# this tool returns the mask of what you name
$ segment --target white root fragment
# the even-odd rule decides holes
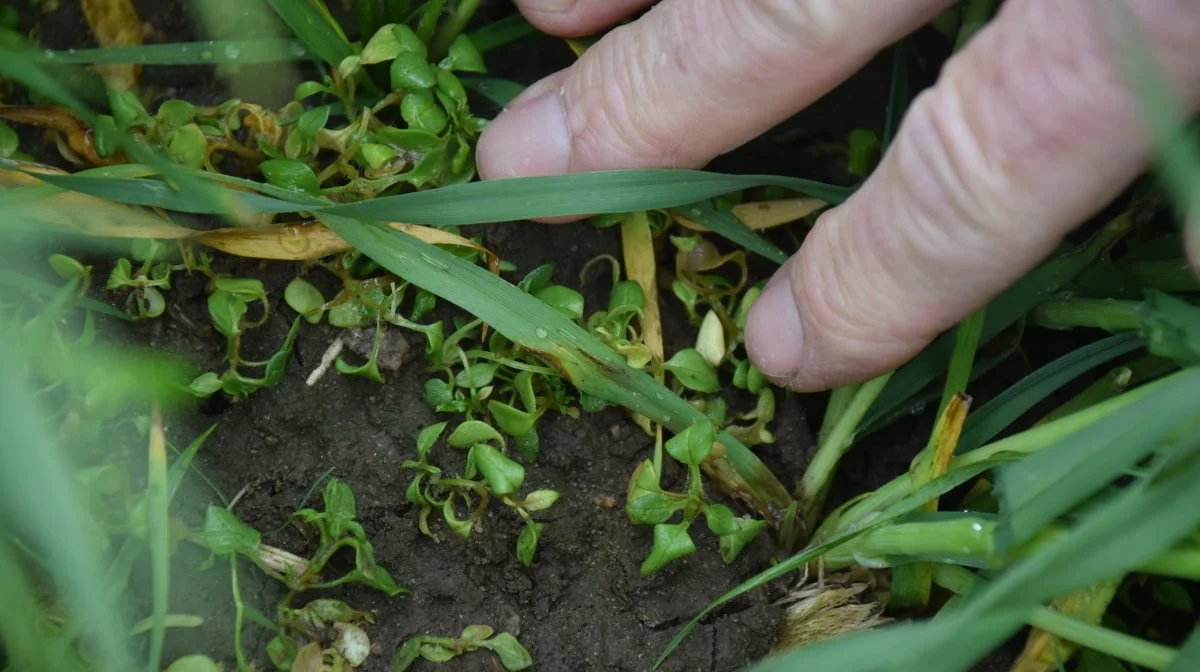
[[[310,387],[314,386],[328,371],[331,368],[345,346],[343,338],[339,335],[330,345],[323,354],[320,363],[309,375],[306,380],[306,385]]]

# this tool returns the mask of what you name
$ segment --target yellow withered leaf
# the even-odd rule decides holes
[[[800,219],[827,206],[826,202],[819,199],[808,197],[745,203],[732,207],[732,213],[752,230],[759,231],[778,227]],[[675,221],[684,227],[696,231],[709,231],[706,227],[675,213]]]
[[[81,0],[84,14],[98,45],[102,47],[120,47],[142,45],[144,38],[144,29],[140,18],[135,9],[131,0]],[[141,73],[141,66],[133,64],[111,64],[94,66],[109,87],[119,89],[130,89],[136,86]]]

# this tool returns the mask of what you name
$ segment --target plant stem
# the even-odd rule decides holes
[[[452,42],[460,35],[476,12],[481,0],[459,0],[452,14],[442,25],[431,44],[431,60],[437,60],[445,56]]]
[[[993,459],[1006,454],[1017,456],[1033,453],[1091,425],[1137,400],[1173,379],[1176,373],[1124,393],[1109,400],[1046,424],[1036,427],[957,456],[951,463],[949,471]],[[815,536],[815,540],[829,539],[857,523],[869,514],[887,507],[912,492],[912,479],[906,474],[891,481],[838,516],[828,528],[822,527]]]
[[[866,567],[881,567],[906,564],[913,561],[925,559],[946,562],[979,564],[985,561],[993,554],[996,520],[992,516],[941,514],[943,519],[887,525],[858,537],[828,553],[823,560],[826,571],[833,571],[857,564]]]
[[[244,672],[251,669],[247,661],[242,643],[242,636],[244,612],[244,607],[240,593],[237,569],[237,555],[230,555],[231,570],[231,584],[235,605],[235,623],[234,644],[236,660],[239,671]]]
[[[1175,650],[1097,625],[1093,625],[1040,606],[1034,609],[1026,619],[1030,625],[1084,647],[1154,670],[1166,670],[1177,654]],[[957,594],[966,595],[973,591],[981,582],[971,571],[952,565],[936,565],[934,571],[934,579],[937,584]]]
[[[838,463],[852,444],[859,424],[892,375],[891,371],[863,384],[856,389],[851,400],[826,437],[821,441],[817,451],[803,475],[795,497],[800,503],[807,529],[811,529],[827,495],[829,484]]]
[[[1058,329],[1065,329],[1083,327],[1098,328],[1113,332],[1139,329],[1141,322],[1139,315],[1140,302],[1108,299],[1052,299],[1040,303],[1031,313],[1031,323],[1041,326]]]
[[[1200,291],[1200,282],[1185,259],[1140,261],[1118,264],[1117,268],[1137,282],[1142,287],[1173,293],[1187,293]]]
[[[844,414],[861,384],[852,384],[846,386],[835,388],[831,393],[818,435],[818,441],[823,443],[828,435],[832,432],[833,428]]]

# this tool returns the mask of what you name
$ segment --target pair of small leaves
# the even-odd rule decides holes
[[[678,351],[664,364],[664,368],[672,373],[681,384],[688,389],[698,392],[711,394],[717,392],[720,387],[719,379],[715,370],[702,354],[693,348],[687,348]]]
[[[375,588],[389,595],[398,595],[406,590],[397,585],[388,572],[376,563],[372,545],[367,538],[361,525],[356,519],[356,506],[353,494],[349,486],[332,477],[323,493],[324,511],[319,512],[312,509],[303,509],[295,513],[297,517],[317,528],[322,541],[312,560],[308,573],[314,575],[318,574],[337,549],[348,546],[355,551],[355,568],[336,583],[353,582],[362,583]]]
[[[419,658],[436,663],[447,662],[466,653],[487,649],[497,655],[504,670],[515,672],[531,667],[533,662],[529,653],[514,636],[506,632],[494,634],[494,629],[485,625],[471,625],[466,627],[458,638],[438,637],[423,635],[410,638],[399,648],[392,661],[391,672],[404,672]]]
[[[711,453],[716,434],[711,424],[705,421],[692,424],[666,442],[665,447],[668,453],[678,461],[691,466],[699,466]]]
[[[293,350],[301,319],[296,317],[281,347],[267,360],[264,370],[264,375],[260,378],[247,377],[232,368],[220,375],[213,372],[207,372],[194,379],[189,386],[190,392],[199,398],[206,398],[221,389],[236,399],[248,396],[258,390],[276,384],[282,377]]]
[[[571,320],[580,320],[584,313],[584,297],[578,291],[562,285],[549,284],[533,292],[534,296]]]
[[[480,443],[470,447],[467,459],[467,478],[473,477],[476,471],[487,481],[490,491],[499,496],[509,496],[519,490],[524,481],[525,473],[524,467],[490,444]]]
[[[326,302],[320,291],[307,280],[297,277],[290,281],[285,290],[285,302],[311,324],[319,323],[324,312]]]

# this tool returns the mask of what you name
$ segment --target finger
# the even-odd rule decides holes
[[[875,52],[926,21],[951,0],[896,0],[885,3],[868,0],[665,0],[633,23],[611,31],[572,66],[533,85],[488,126],[478,144],[478,168],[485,179],[624,168],[697,167],[769,129],[832,88],[865,63]]]
[[[1149,158],[1150,144],[1141,124],[1140,111],[1095,12],[1101,4],[1090,0],[1011,0],[996,19],[946,65],[939,83],[916,99],[876,173],[846,203],[822,216],[797,254],[778,273],[750,311],[746,338],[752,359],[772,380],[799,390],[817,390],[862,381],[900,365],[941,333],[1035,266],[1071,228],[1099,210],[1135,176]],[[1200,4],[1190,0],[1136,0],[1129,2],[1169,79],[1192,110],[1200,98],[1200,59],[1195,59],[1194,38],[1200,31]]]
[[[539,29],[550,34],[565,37],[576,37],[590,34],[614,24],[641,9],[651,4],[656,0],[517,0],[518,7],[529,22]]]

